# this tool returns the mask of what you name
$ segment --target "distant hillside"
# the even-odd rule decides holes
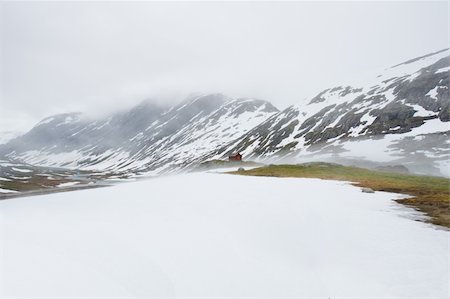
[[[450,150],[449,146],[450,112],[449,79],[450,61],[448,49],[407,61],[388,69],[363,86],[340,86],[326,89],[308,101],[294,105],[274,115],[245,134],[229,146],[220,149],[212,156],[216,157],[239,151],[245,156],[264,161],[276,160],[297,161],[306,159],[321,160],[336,160],[349,158],[399,164],[404,164],[409,168],[419,172],[450,175]]]
[[[296,162],[308,160],[320,160],[340,162],[347,160],[375,163],[380,167],[392,165],[402,165],[414,172],[450,176],[450,150],[449,146],[450,116],[449,78],[450,62],[448,49],[413,59],[386,69],[372,80],[360,86],[339,86],[326,89],[314,97],[280,111],[267,101],[252,99],[234,99],[221,94],[208,94],[190,97],[181,103],[172,107],[159,106],[151,102],[144,102],[130,110],[121,112],[100,120],[91,120],[79,113],[63,114],[45,118],[30,131],[0,147],[0,155],[37,165],[75,168],[133,175],[149,175],[186,170],[205,161],[225,159],[230,153],[241,152],[244,158],[263,162]]]
[[[45,118],[30,131],[0,148],[0,154],[35,165],[64,167],[111,172],[128,172],[132,174],[154,174],[182,169],[203,162],[205,157],[213,151],[230,143],[279,111],[271,104],[263,100],[251,99],[233,99],[221,94],[208,94],[189,98],[174,107],[164,107],[148,102],[144,102],[128,111],[122,112],[102,120],[89,120],[79,113],[62,114]]]

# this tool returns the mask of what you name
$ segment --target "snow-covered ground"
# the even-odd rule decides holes
[[[436,229],[430,225],[411,220],[414,212],[392,201],[397,195],[379,192],[372,194],[362,193],[360,189],[342,182],[307,179],[248,177],[209,173],[197,173],[140,181],[111,187],[0,201],[0,244],[2,252],[0,268],[0,297],[16,296],[50,298],[74,297],[107,298],[194,297],[261,297],[386,298],[449,298],[449,232]]]

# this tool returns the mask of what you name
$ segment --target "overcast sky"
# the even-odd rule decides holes
[[[296,103],[324,89],[358,77],[368,72],[448,47],[449,41],[448,2],[291,2],[285,3],[271,2],[212,2],[182,3],[134,2],[95,3],[83,2],[0,2],[0,130],[27,130],[43,117],[56,113],[77,111],[106,112],[132,105],[146,98],[156,98],[160,101],[173,102],[190,92],[220,92],[237,97],[255,97],[268,100],[280,108]]]

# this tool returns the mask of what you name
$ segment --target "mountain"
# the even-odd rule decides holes
[[[128,111],[117,113],[107,118],[99,120],[91,120],[79,113],[61,114],[43,119],[30,131],[0,148],[0,154],[34,165],[75,168],[86,170],[98,170],[117,173],[126,172],[150,174],[182,169],[203,159],[208,153],[228,144],[279,111],[271,104],[263,100],[239,98],[233,99],[220,94],[207,94],[190,97],[181,103],[172,107],[162,107],[151,102],[146,101]]]
[[[224,157],[232,152],[241,152],[245,157],[263,161],[296,161],[308,159],[323,160],[368,160],[385,163],[400,163],[417,172],[449,175],[450,161],[449,137],[450,120],[449,74],[450,66],[449,51],[447,49],[410,60],[387,69],[362,86],[339,86],[325,90],[309,100],[290,107],[274,115],[245,134],[229,146],[219,149],[210,157]]]
[[[232,153],[240,152],[246,160],[274,163],[286,162],[293,163],[312,160],[330,161],[383,169],[408,169],[412,172],[450,176],[450,150],[449,146],[450,116],[449,77],[450,64],[449,51],[446,49],[391,66],[362,84],[345,85],[326,89],[312,98],[280,111],[268,102],[255,99],[231,98],[221,94],[208,94],[193,96],[172,107],[156,105],[151,101],[145,101],[133,108],[102,119],[92,120],[79,113],[61,114],[43,119],[31,131],[0,146],[0,155],[34,165],[73,168],[85,170],[101,171],[109,175],[150,175],[187,169],[207,161],[224,159]]]

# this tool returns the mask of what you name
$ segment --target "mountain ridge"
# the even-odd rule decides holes
[[[450,115],[449,77],[450,61],[448,48],[426,55],[411,59],[387,69],[363,85],[355,86],[345,85],[325,89],[307,101],[292,105],[281,111],[267,101],[249,98],[232,98],[222,94],[197,94],[176,105],[164,106],[145,101],[130,109],[99,120],[88,120],[80,114],[63,114],[45,118],[25,134],[0,147],[0,154],[35,165],[66,167],[114,172],[127,172],[140,175],[150,175],[183,170],[208,160],[225,159],[230,153],[241,152],[246,158],[267,162],[286,160],[294,162],[306,159],[363,159],[383,163],[396,163],[403,164],[420,173],[450,175],[444,171],[449,167],[450,150],[446,139],[449,135]]]
[[[136,173],[146,172],[147,174],[164,170],[171,163],[183,168],[198,158],[196,153],[207,153],[211,148],[207,146],[221,146],[231,141],[272,114],[279,110],[267,101],[245,98],[234,99],[221,94],[205,94],[187,98],[185,101],[170,107],[163,107],[147,102],[143,102],[127,111],[121,112],[100,120],[89,120],[79,113],[66,113],[45,118],[27,133],[0,147],[0,153],[5,156],[40,166],[64,167],[117,172],[128,171]],[[181,155],[182,159],[181,164],[174,159]],[[247,128],[243,128],[246,122]]]
[[[407,64],[399,64],[395,71],[388,70],[363,86],[354,87],[348,86],[340,86],[324,90],[307,102],[290,106],[259,125],[242,137],[235,146],[223,150],[227,154],[237,150],[254,159],[269,160],[273,157],[288,156],[299,158],[315,153],[317,157],[326,158],[322,151],[330,151],[334,145],[333,154],[343,150],[341,141],[356,140],[373,136],[380,139],[386,136],[407,134],[427,124],[428,131],[420,134],[429,134],[437,132],[448,132],[450,115],[449,82],[448,72],[450,63],[447,49],[412,60]],[[448,145],[442,140],[438,146],[448,153]],[[438,158],[443,162],[450,157],[445,153]],[[444,170],[449,163],[439,163],[438,168]],[[430,126],[430,122],[435,124]]]

